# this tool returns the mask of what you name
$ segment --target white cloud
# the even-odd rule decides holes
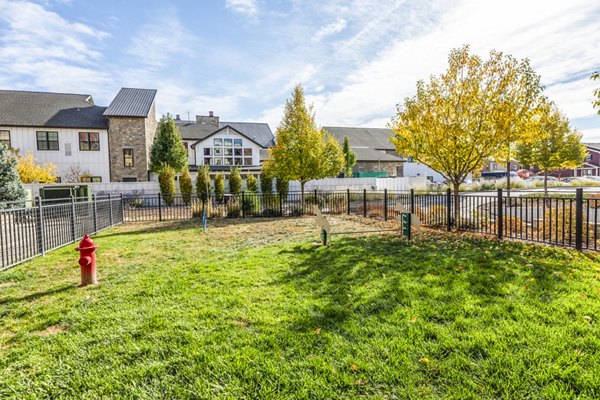
[[[333,35],[342,31],[346,27],[347,23],[346,19],[341,18],[337,18],[336,21],[324,26],[320,29],[316,33],[313,38],[314,41],[319,41],[323,38],[327,36]]]
[[[258,9],[257,5],[256,0],[226,0],[225,4],[227,8],[237,13],[243,14],[252,17],[256,16]]]
[[[471,44],[474,52],[486,58],[488,50],[495,49],[507,52],[519,58],[529,58],[534,68],[541,74],[543,83],[549,86],[548,93],[567,114],[571,118],[584,117],[593,113],[590,103],[592,86],[585,72],[597,68],[600,57],[600,48],[596,46],[600,41],[600,3],[584,0],[560,3],[550,3],[540,0],[524,2],[517,0],[501,2],[470,0],[463,0],[451,10],[444,13],[436,24],[426,26],[422,32],[390,38],[388,47],[341,78],[341,89],[307,96],[315,105],[319,122],[324,125],[363,125],[368,122],[388,121],[395,112],[395,105],[405,97],[414,95],[416,81],[445,71],[448,51],[464,44]],[[346,41],[344,47],[361,46],[367,33],[363,31],[356,36]],[[574,73],[581,73],[581,78],[569,81]],[[408,15],[396,15],[398,21],[410,16],[410,11]]]
[[[84,92],[101,91],[109,81],[108,75],[103,71],[101,66],[105,61],[102,53],[98,49],[109,34],[86,24],[66,20],[54,12],[49,11],[39,4],[21,1],[0,0],[0,59],[12,61],[3,64],[3,74],[11,77],[10,82],[19,89],[27,89]]]

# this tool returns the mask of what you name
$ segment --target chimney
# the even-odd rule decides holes
[[[213,117],[213,111],[209,111],[209,117]]]
[[[178,114],[176,114],[175,120],[179,121],[180,119],[180,115]]]
[[[216,129],[220,128],[219,127],[219,118],[218,116],[214,116],[214,112],[210,111],[208,116],[203,116],[197,115],[196,118],[196,124],[205,125],[211,125]]]

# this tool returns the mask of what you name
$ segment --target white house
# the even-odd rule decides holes
[[[79,182],[146,181],[148,176],[149,151],[156,129],[154,98],[157,90],[145,89],[122,88],[108,107],[96,106],[91,95],[75,94],[0,90],[0,142],[24,156],[31,152],[38,163],[50,163],[57,165],[59,182]]]
[[[196,171],[199,166],[206,165],[210,166],[211,171],[229,171],[232,166],[240,167],[244,171],[260,171],[261,163],[268,156],[267,149],[274,144],[274,137],[267,123],[235,122],[220,122],[219,117],[210,112],[208,116],[196,116],[196,121],[182,121],[177,114],[175,120],[184,143],[188,149],[188,160],[191,171]]]

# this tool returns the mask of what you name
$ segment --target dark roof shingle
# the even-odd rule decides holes
[[[344,136],[348,135],[351,148],[352,147],[366,147],[374,149],[389,150],[394,150],[395,148],[390,139],[393,135],[393,131],[391,129],[383,128],[372,128],[350,127],[322,127],[337,138],[340,143],[344,141]]]
[[[157,91],[153,89],[122,88],[110,104],[104,113],[105,116],[110,117],[147,117],[154,101]]]
[[[107,108],[95,106],[92,96],[85,94],[74,94],[39,92],[4,90],[0,90],[0,126],[19,126],[61,128],[77,128],[108,129],[108,120],[102,115]]]

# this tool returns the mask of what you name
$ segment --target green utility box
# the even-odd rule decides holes
[[[92,201],[92,187],[89,185],[54,185],[50,186],[46,186],[39,189],[39,196],[44,202],[44,204],[55,204],[69,202],[71,201],[71,197],[74,197],[77,202],[83,202]]]
[[[383,171],[375,171],[371,172],[365,171],[354,171],[352,175],[353,178],[387,178],[388,176],[387,172]]]

